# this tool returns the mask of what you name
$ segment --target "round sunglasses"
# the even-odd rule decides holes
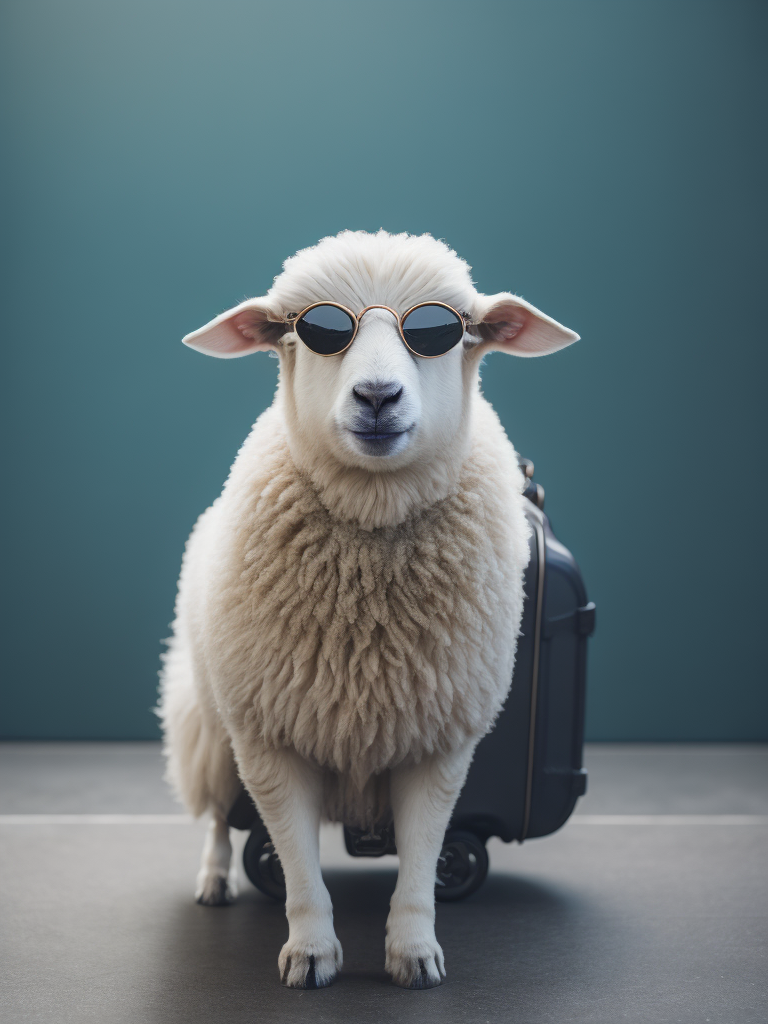
[[[339,303],[319,302],[306,307],[302,312],[288,314],[286,321],[310,350],[322,356],[340,355],[352,344],[359,328],[360,319],[369,309],[386,309],[395,316],[402,340],[412,353],[422,358],[435,358],[448,353],[462,338],[471,320],[446,304],[439,302],[425,302],[412,307],[401,316],[389,306],[375,304],[366,307],[357,315]]]

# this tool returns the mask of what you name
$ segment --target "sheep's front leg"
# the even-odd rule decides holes
[[[280,952],[278,967],[283,985],[300,988],[320,988],[331,983],[342,964],[342,950],[334,932],[331,900],[321,875],[319,852],[319,830],[322,794],[322,780],[319,770],[292,751],[285,749],[267,750],[239,759],[243,781],[254,799],[282,864],[286,885],[286,910],[290,936]]]
[[[408,988],[429,988],[439,985],[445,974],[443,954],[434,934],[435,904],[434,893],[437,862],[453,808],[464,781],[476,743],[472,742],[451,755],[436,754],[422,760],[418,765],[401,766],[391,771],[390,787],[396,842],[400,864],[398,878],[387,923],[386,952],[386,968],[396,983]]]

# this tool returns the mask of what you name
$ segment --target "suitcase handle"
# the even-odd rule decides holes
[[[519,455],[517,455],[518,463],[524,475],[526,484],[523,492],[524,496],[528,499],[542,511],[544,507],[545,493],[543,487],[533,481],[534,465],[532,461]]]

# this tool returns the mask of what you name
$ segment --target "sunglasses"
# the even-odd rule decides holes
[[[352,343],[359,329],[360,318],[371,308],[386,309],[396,317],[400,335],[407,348],[415,355],[424,358],[435,358],[448,353],[462,338],[470,320],[446,304],[438,302],[425,302],[412,307],[401,316],[389,306],[373,305],[366,307],[357,315],[342,305],[330,302],[319,302],[309,306],[301,312],[288,314],[286,319],[301,340],[311,351],[323,356],[341,355]]]

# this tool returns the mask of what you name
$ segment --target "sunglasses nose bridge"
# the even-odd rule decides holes
[[[375,309],[382,309],[391,313],[395,318],[399,327],[400,322],[400,318],[398,313],[390,307],[382,304],[372,304],[367,306],[357,314],[358,324],[362,319],[363,315],[370,310]]]

